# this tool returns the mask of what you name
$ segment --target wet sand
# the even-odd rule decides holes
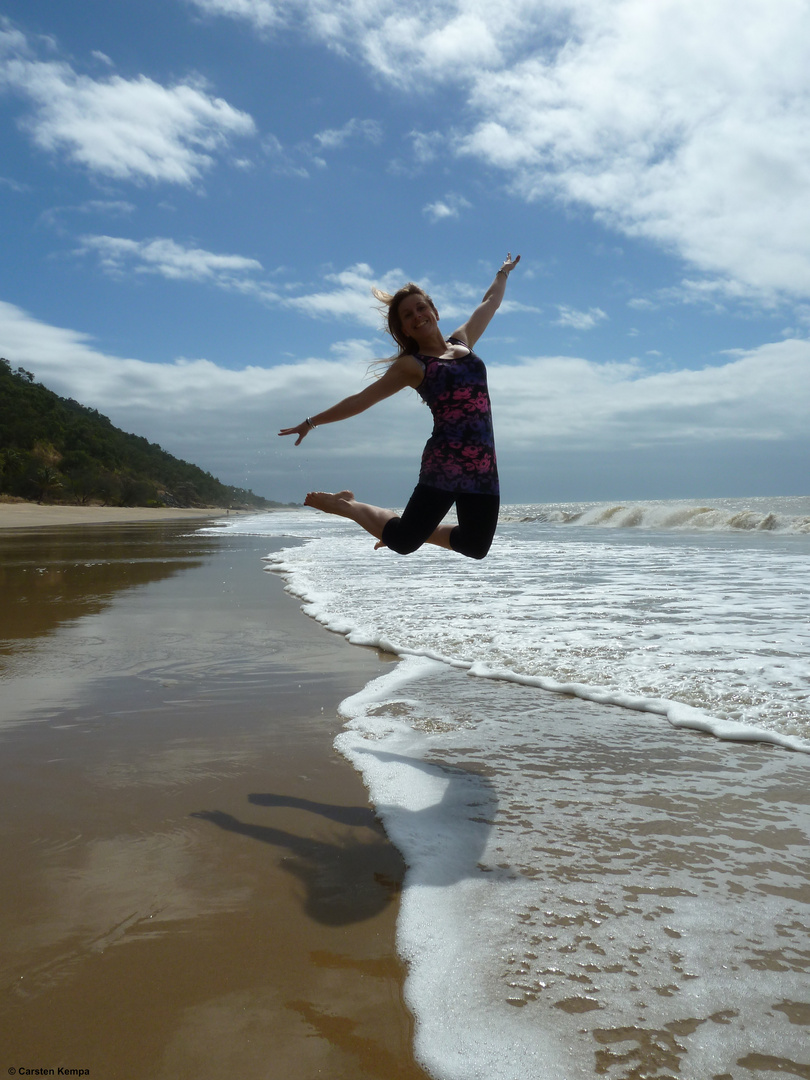
[[[402,1001],[403,969],[394,952],[394,932],[403,862],[379,826],[357,772],[332,749],[338,702],[383,670],[388,657],[346,643],[305,618],[277,576],[263,571],[260,559],[271,547],[267,538],[189,536],[183,523],[0,531],[0,764],[4,811],[0,817],[0,1023],[4,1068],[89,1069],[93,1078],[289,1080],[416,1080],[425,1076],[412,1060],[412,1020]]]

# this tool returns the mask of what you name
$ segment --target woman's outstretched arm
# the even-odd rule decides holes
[[[452,336],[461,338],[471,349],[483,334],[501,303],[503,299],[508,275],[517,265],[520,260],[520,254],[513,260],[509,252],[506,259],[501,267],[497,272],[493,281],[479,305],[466,322],[454,332]]]
[[[406,355],[395,360],[382,377],[376,380],[361,391],[344,399],[331,407],[308,418],[297,426],[279,430],[281,436],[298,435],[295,443],[297,447],[312,428],[325,424],[337,422],[357,415],[408,386],[415,388],[421,382],[424,373],[422,367],[412,356]]]

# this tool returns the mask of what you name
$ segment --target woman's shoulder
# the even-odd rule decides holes
[[[425,364],[417,355],[406,353],[396,358],[391,365],[391,369],[395,369],[399,371],[407,378],[409,383],[415,388],[423,379],[425,372]]]

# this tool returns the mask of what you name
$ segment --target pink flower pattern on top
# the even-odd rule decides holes
[[[425,375],[417,391],[430,408],[434,419],[433,432],[424,449],[419,481],[444,491],[499,495],[499,486],[490,401],[485,364],[470,350],[466,355],[456,359],[442,359],[416,353],[416,358],[424,365]],[[459,339],[449,338],[450,343],[465,345]]]

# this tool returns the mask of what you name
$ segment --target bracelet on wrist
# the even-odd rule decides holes
[[[317,425],[312,421],[310,417],[306,417],[305,420],[310,429],[315,429]]]
[[[503,274],[507,279],[510,273],[503,268],[501,268],[497,271],[496,275],[497,277],[497,274]]]

